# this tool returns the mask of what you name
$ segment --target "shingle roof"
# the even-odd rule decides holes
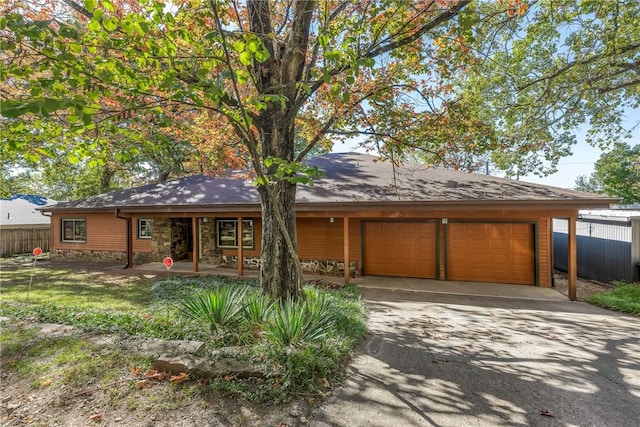
[[[6,227],[30,225],[48,225],[50,221],[49,217],[43,215],[35,208],[40,208],[55,203],[55,200],[35,195],[15,194],[8,198],[4,199],[0,199],[0,226]]]
[[[484,175],[463,172],[411,163],[404,163],[395,169],[391,163],[370,155],[358,153],[332,153],[309,160],[308,164],[319,167],[325,174],[311,186],[298,186],[296,201],[299,207],[308,204],[336,204],[414,202],[493,202],[516,201],[591,201],[594,208],[603,206],[614,200],[602,196],[571,190]],[[259,205],[259,198],[256,190],[249,179],[220,178],[197,175],[91,197],[86,199],[60,203],[44,210],[73,209],[88,209],[197,206],[202,207]]]

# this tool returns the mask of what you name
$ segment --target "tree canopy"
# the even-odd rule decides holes
[[[468,0],[375,1],[251,0],[176,1],[66,0],[48,3],[6,2],[0,22],[3,139],[6,151],[33,163],[63,152],[75,163],[90,155],[91,165],[108,165],[113,154],[126,162],[144,152],[170,152],[175,144],[184,140],[204,158],[217,163],[234,159],[251,164],[263,207],[262,284],[265,292],[278,297],[301,295],[301,271],[297,253],[294,204],[296,184],[310,182],[317,172],[301,162],[311,152],[353,135],[364,135],[363,144],[398,162],[408,156],[419,156],[428,163],[473,170],[490,159],[502,169],[522,173],[552,171],[558,159],[569,153],[574,139],[570,131],[585,121],[591,122],[595,143],[623,133],[617,118],[621,108],[638,105],[639,17],[638,2],[577,2],[566,0],[472,2]]]
[[[576,189],[591,192],[598,193],[620,198],[622,204],[627,204],[640,203],[640,144],[632,147],[628,144],[618,143],[610,151],[603,153],[595,164],[595,171],[589,176],[581,176],[576,179]]]

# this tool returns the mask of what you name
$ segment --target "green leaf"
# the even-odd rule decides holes
[[[350,101],[351,96],[349,92],[343,92],[342,96],[344,104],[345,103],[349,103]]]
[[[101,25],[99,19],[91,19],[88,24],[88,28],[93,31],[96,32],[102,31],[101,30]]]
[[[240,61],[243,65],[248,66],[252,64],[252,59],[251,55],[249,51],[244,51],[240,53],[240,58],[239,56]]]
[[[118,25],[118,21],[116,18],[108,17],[109,18],[105,18],[102,20],[102,24],[107,31],[111,32],[117,29]]]
[[[246,45],[247,50],[252,53],[254,53],[258,51],[260,47],[260,43],[256,40],[250,40]]]
[[[245,84],[247,83],[249,79],[249,75],[243,70],[236,70],[236,74],[237,80],[240,84]]]
[[[232,46],[233,46],[234,50],[239,53],[244,51],[245,49],[245,43],[242,41],[238,41],[234,42]]]
[[[270,55],[268,51],[264,50],[260,50],[255,53],[255,58],[259,63],[263,63],[269,59]]]
[[[84,0],[83,2],[86,9],[90,12],[94,11],[97,5],[97,0]]]

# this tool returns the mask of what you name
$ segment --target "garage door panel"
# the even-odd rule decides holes
[[[436,278],[436,255],[437,249],[436,224],[424,222],[364,222],[364,274],[407,277]]]
[[[534,236],[532,224],[484,223],[449,223],[448,228],[447,249],[447,276],[449,280],[526,284],[535,284],[535,257],[533,241]]]

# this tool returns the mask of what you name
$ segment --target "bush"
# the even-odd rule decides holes
[[[240,322],[244,308],[243,300],[248,288],[244,286],[240,287],[225,286],[212,290],[206,289],[194,295],[179,303],[178,307],[181,312],[189,317],[203,321],[208,322],[213,331],[217,331],[222,327],[231,326]]]
[[[326,337],[332,329],[334,321],[331,309],[325,297],[303,301],[296,301],[288,300],[283,303],[276,304],[273,312],[262,326],[265,333],[270,341],[281,346],[295,345],[304,342],[312,343]]]

